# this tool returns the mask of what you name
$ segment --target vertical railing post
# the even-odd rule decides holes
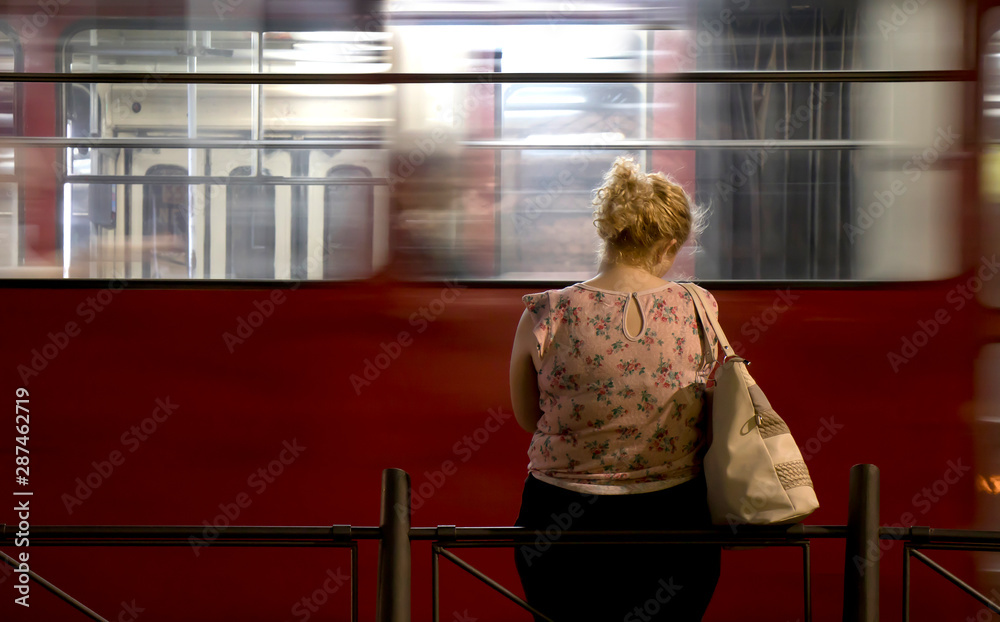
[[[411,606],[411,559],[409,535],[411,510],[410,479],[408,474],[400,469],[385,469],[383,473],[380,518],[381,535],[379,553],[376,616],[376,622],[410,622]]]
[[[873,464],[859,464],[852,467],[850,473],[849,503],[845,560],[843,622],[877,622],[879,618],[879,575],[881,551],[879,544],[879,469]]]

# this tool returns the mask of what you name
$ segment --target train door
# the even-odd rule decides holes
[[[323,279],[349,278],[367,274],[372,270],[372,244],[374,236],[374,188],[369,184],[328,184],[324,191],[323,250]],[[337,165],[327,172],[327,178],[371,178],[371,172],[366,168],[354,165]]]
[[[186,278],[188,274],[188,256],[190,247],[188,186],[179,179],[177,184],[159,183],[147,183],[143,185],[142,232],[147,255],[142,263],[143,278]],[[155,164],[146,171],[146,176],[172,176],[185,177],[189,173],[185,167],[168,164]]]
[[[275,275],[275,246],[276,236],[275,187],[271,185],[239,184],[226,185],[226,218],[228,225],[226,271],[227,278],[264,279],[273,279]],[[250,166],[239,166],[231,172],[231,177],[249,177],[252,170]],[[268,170],[263,169],[263,176],[271,175]]]

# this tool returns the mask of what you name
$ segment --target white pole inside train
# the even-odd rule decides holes
[[[195,258],[195,211],[194,207],[197,203],[197,185],[188,184],[188,195],[187,274],[188,278],[194,278]],[[187,100],[188,138],[193,139],[197,137],[197,98],[198,84],[187,84]],[[188,49],[187,68],[189,73],[197,73],[198,31],[189,31],[188,36]],[[189,175],[196,175],[198,170],[197,161],[197,149],[192,148],[188,150],[188,162],[187,166]]]

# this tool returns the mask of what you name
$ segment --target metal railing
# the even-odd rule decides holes
[[[620,531],[564,531],[552,545],[619,544],[624,545],[694,543],[746,547],[800,547],[802,551],[804,620],[812,620],[811,572],[809,543],[811,539],[832,538],[848,538],[847,560],[877,544],[878,469],[872,465],[856,465],[851,472],[851,509],[847,526],[808,526],[800,524],[782,527],[743,526],[697,530]],[[556,622],[449,549],[462,548],[512,547],[533,542],[537,535],[533,530],[522,527],[471,527],[440,526],[409,528],[409,540],[428,540],[432,542],[432,621],[439,622],[440,599],[439,558],[443,557],[530,613],[544,620]],[[876,622],[878,606],[878,559],[873,559],[874,572],[862,572],[845,563],[845,621]],[[401,471],[393,475],[397,483],[388,498],[383,488],[382,511],[394,514],[400,525],[409,525],[409,476]],[[409,583],[401,584],[395,604],[398,612],[400,600],[409,603]],[[378,618],[379,622],[410,622],[407,617]],[[398,563],[409,563],[408,550],[405,560],[401,557]],[[382,592],[384,598],[389,598],[388,592]]]
[[[353,527],[349,525],[335,525],[327,527],[234,526],[218,528],[216,537],[206,546],[235,547],[292,547],[349,548],[351,556],[351,621],[358,622],[358,542],[362,540],[381,540],[381,529],[374,527]],[[192,540],[203,541],[205,526],[157,526],[31,526],[31,546],[125,546],[129,547],[164,546],[191,546]],[[28,570],[26,574],[35,582],[91,619],[100,622],[109,621],[32,570]],[[0,546],[13,543],[18,526],[2,524],[0,528]],[[19,565],[15,559],[0,551],[0,560],[15,568]]]
[[[799,525],[791,528],[742,528],[735,530],[720,528],[712,530],[602,531],[578,531],[561,535],[558,542],[550,542],[555,546],[590,544],[618,544],[629,546],[648,544],[710,544],[756,548],[763,547],[797,547],[802,548],[804,620],[808,622],[812,620],[811,603],[810,538],[844,538],[846,531],[844,527],[805,526]],[[537,610],[497,582],[449,550],[459,548],[510,547],[533,543],[537,537],[536,533],[520,527],[464,528],[448,526],[433,528],[416,528],[411,530],[411,539],[432,540],[432,590],[433,622],[439,622],[439,557],[444,557],[531,613],[551,622],[552,618]]]
[[[908,539],[904,562],[904,622],[908,620],[909,557],[917,557],[994,611],[1000,613],[1000,607],[915,549],[1000,550],[1000,531],[945,530],[916,527],[905,530],[879,526],[879,469],[874,465],[860,464],[852,467],[850,474],[848,519],[846,525],[825,526],[797,525],[786,527],[746,527],[675,531],[564,531],[553,545],[584,544],[635,544],[702,543],[744,547],[799,546],[803,551],[803,601],[805,621],[811,620],[811,581],[809,541],[813,539],[845,538],[846,542],[844,564],[843,621],[848,622],[877,622],[879,614],[880,539]],[[508,589],[451,551],[456,548],[509,547],[532,543],[537,534],[532,530],[520,527],[471,527],[440,526],[409,528],[410,540],[432,541],[432,614],[434,622],[439,622],[440,589],[439,558],[443,557],[521,607],[542,619],[552,620]],[[383,512],[392,509],[400,528],[409,524],[409,477],[403,472],[395,472],[396,483],[389,496],[383,491]],[[394,603],[395,613],[401,616],[403,606],[409,607],[409,580],[407,576]],[[378,618],[378,622],[409,622],[410,616]],[[398,562],[409,564],[409,550]],[[391,591],[381,591],[382,598],[392,599]]]
[[[804,620],[811,620],[810,540],[845,538],[843,617],[844,622],[877,622],[879,601],[880,540],[904,540],[903,595],[903,621],[909,621],[910,561],[914,558],[930,567],[993,611],[1000,614],[1000,606],[919,551],[930,550],[1000,551],[1000,531],[943,530],[924,527],[899,528],[879,527],[879,470],[873,465],[855,465],[850,471],[850,497],[847,524],[830,526],[798,525],[778,527],[742,526],[696,530],[631,531],[563,531],[554,545],[619,544],[623,545],[687,543],[714,544],[737,548],[798,547],[802,550]],[[353,527],[347,524],[324,527],[232,526],[221,528],[211,545],[226,547],[298,547],[349,548],[351,553],[351,621],[358,621],[358,544],[362,539],[379,541],[376,622],[411,622],[412,541],[430,541],[432,550],[432,614],[434,622],[439,622],[440,588],[439,566],[442,557],[541,619],[553,620],[455,553],[453,549],[511,547],[533,543],[538,533],[525,527],[411,527],[411,477],[401,469],[383,470],[379,527]],[[205,526],[36,526],[32,528],[32,544],[44,546],[189,546],[192,538],[202,539]],[[29,577],[94,621],[108,621],[31,570]],[[0,525],[0,547],[13,543],[16,526]],[[0,560],[16,568],[17,561],[0,551]]]
[[[1000,552],[1000,531],[981,531],[938,529],[926,527],[912,527],[910,528],[882,528],[881,539],[900,540],[904,541],[903,562],[903,605],[902,621],[908,622],[910,618],[910,582],[911,560],[915,558],[983,604],[987,610],[1000,614],[1000,603],[993,601],[920,551],[919,549],[932,550],[986,551]]]

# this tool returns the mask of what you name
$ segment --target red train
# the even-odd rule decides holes
[[[997,529],[1000,487],[997,414],[996,222],[997,15],[987,3],[851,2],[578,3],[334,3],[219,0],[177,5],[55,0],[4,3],[0,42],[0,254],[4,361],[16,420],[0,443],[7,473],[4,554],[29,553],[31,569],[109,620],[350,620],[351,557],[343,550],[221,547],[217,534],[235,525],[378,525],[381,470],[400,467],[412,474],[414,526],[513,524],[526,471],[528,435],[511,421],[506,368],[522,295],[589,277],[596,260],[589,194],[615,155],[632,154],[648,169],[669,172],[710,210],[709,228],[676,264],[675,279],[697,278],[719,300],[722,323],[803,449],[821,503],[807,524],[845,524],[849,467],[870,462],[881,469],[882,525]],[[802,620],[802,563],[794,549],[727,550],[720,584],[706,620]],[[181,547],[49,547],[16,541],[17,507],[27,497],[33,525],[197,525],[202,536]],[[531,616],[454,566],[442,563],[442,620],[527,620]],[[924,567],[913,567],[912,620],[993,620],[988,609]],[[818,539],[812,546],[813,620],[841,618],[845,542]],[[59,620],[81,615],[34,583],[28,608],[16,604],[18,573],[0,563],[0,616],[10,620]],[[944,552],[929,554],[985,594],[1000,588],[997,559],[986,553]],[[881,618],[900,619],[902,544],[881,541]],[[430,546],[413,542],[413,620],[431,620]],[[510,548],[464,550],[461,556],[520,594]],[[357,575],[361,619],[375,619],[376,544],[361,542]]]

